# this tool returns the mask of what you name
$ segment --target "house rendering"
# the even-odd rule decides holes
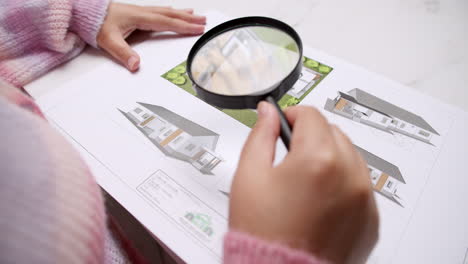
[[[212,170],[223,160],[215,151],[219,136],[218,134],[191,121],[165,108],[160,106],[142,103],[138,103],[131,111],[127,112],[119,111],[160,150],[166,155],[189,163],[202,173],[207,174],[211,174]]]
[[[434,136],[440,136],[438,132],[420,116],[383,100],[360,89],[356,88],[346,93],[338,92],[340,94],[334,99],[327,99],[324,109],[331,112],[355,121],[392,134],[396,133],[407,136],[432,145],[431,140]]]
[[[255,32],[247,28],[235,30],[231,33],[225,35],[230,37],[226,40],[221,52],[223,56],[228,57],[232,55],[236,50],[243,46],[256,46],[262,41]],[[241,49],[245,52],[249,52],[249,49]]]
[[[374,191],[380,194],[395,203],[403,207],[401,203],[401,198],[397,195],[398,186],[401,184],[406,184],[406,183],[398,167],[367,151],[355,145],[356,150],[360,153],[364,160],[367,162]]]
[[[313,70],[306,67],[302,67],[302,71],[300,77],[293,86],[287,93],[288,94],[293,97],[299,99],[320,79],[322,75],[318,73]]]

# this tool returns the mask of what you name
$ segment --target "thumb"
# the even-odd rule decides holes
[[[124,39],[122,35],[117,32],[113,32],[100,42],[100,47],[110,54],[111,56],[117,60],[129,70],[129,71],[134,72],[139,68],[140,60],[139,56],[128,44]]]
[[[271,168],[275,156],[276,144],[279,135],[280,125],[279,116],[274,106],[269,103],[263,101],[258,104],[258,120],[251,132],[245,144],[240,158],[239,169],[245,169],[250,172],[254,169],[261,169]]]

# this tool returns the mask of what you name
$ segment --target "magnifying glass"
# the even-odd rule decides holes
[[[277,102],[294,84],[300,77],[302,65],[302,43],[300,38],[293,28],[282,22],[271,18],[263,17],[245,17],[232,20],[219,25],[204,34],[195,44],[190,51],[187,62],[187,74],[192,81],[199,97],[208,103],[222,108],[235,109],[256,108],[258,103],[263,100],[268,101],[276,107],[280,116],[281,130],[280,136],[288,150],[291,136],[291,128]]]

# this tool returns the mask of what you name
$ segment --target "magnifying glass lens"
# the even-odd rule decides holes
[[[277,101],[289,90],[300,77],[302,63],[302,45],[299,35],[289,26],[280,21],[264,17],[246,17],[228,21],[215,27],[203,35],[195,44],[190,51],[187,62],[188,74],[194,85],[198,97],[215,106],[230,109],[243,109],[247,108],[254,109],[260,101],[267,101],[274,105],[280,115],[280,135],[285,145],[288,150],[291,136],[291,128]]]
[[[197,52],[193,59],[190,69],[194,82],[204,89],[215,94],[233,96],[254,95],[267,93],[276,87],[294,70],[300,60],[301,52],[297,42],[288,34],[281,30],[272,27],[262,26],[246,26],[231,29],[215,36],[203,45]]]

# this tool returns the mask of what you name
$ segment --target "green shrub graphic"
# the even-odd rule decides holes
[[[304,56],[303,59],[303,66],[311,70],[320,75],[320,79],[316,80],[314,84],[299,98],[296,98],[286,93],[278,102],[278,103],[282,109],[299,104],[333,69],[332,67],[323,64],[317,61]],[[184,61],[161,76],[162,77],[193,95],[197,96],[192,83],[187,74],[186,65],[186,61]],[[239,110],[235,109],[223,109],[216,107],[217,109],[221,111],[249,127],[253,127],[257,120],[257,115],[256,111],[248,109],[243,109]]]

